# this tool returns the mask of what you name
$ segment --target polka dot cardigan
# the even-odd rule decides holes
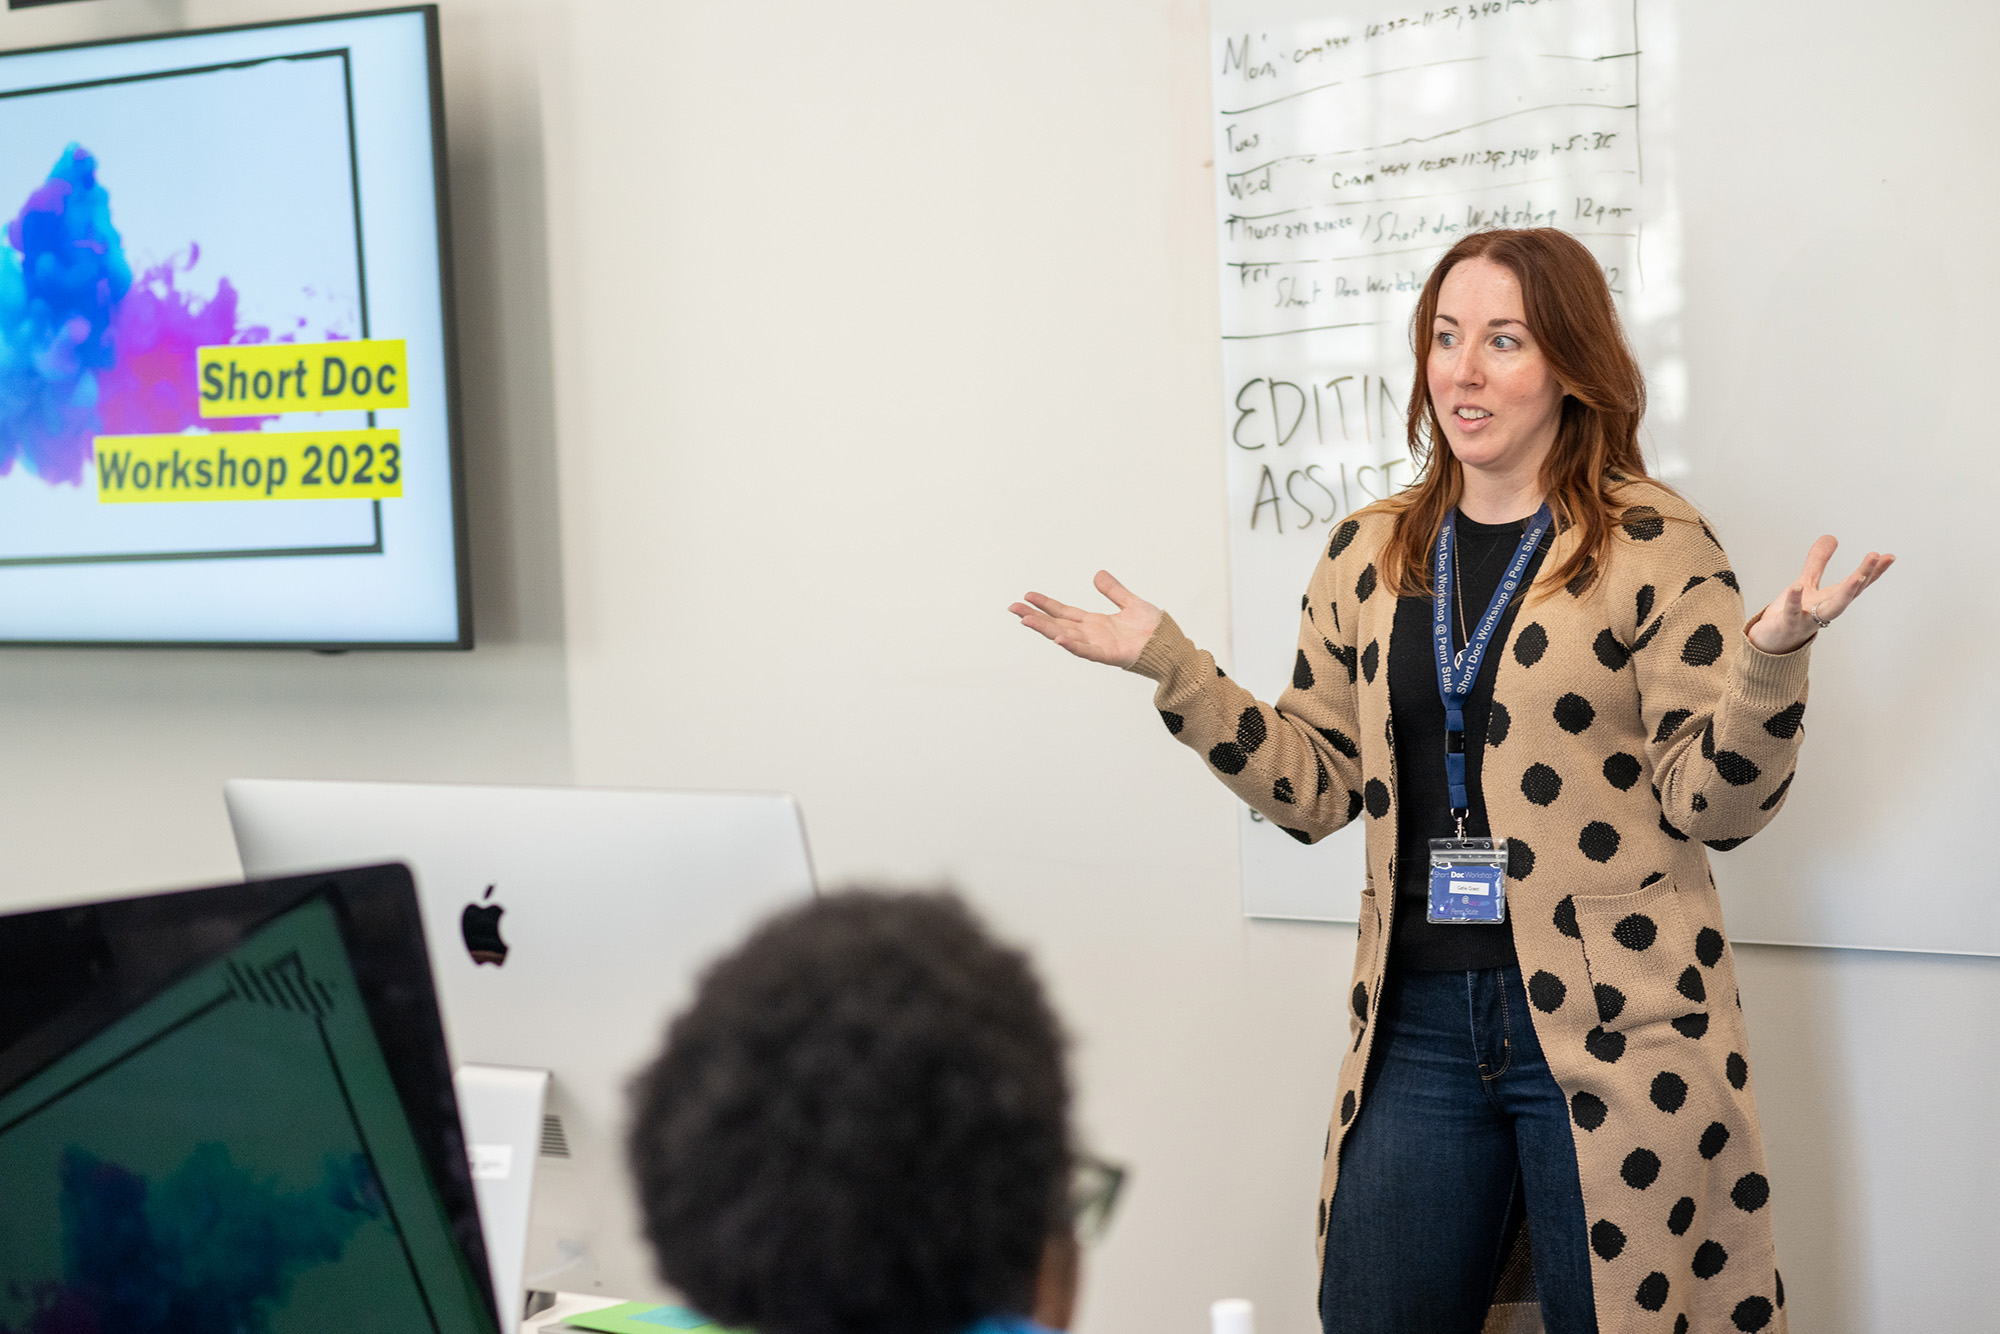
[[[1664,488],[1638,481],[1620,488],[1620,523],[1600,579],[1565,587],[1538,580],[1498,658],[1484,772],[1490,826],[1509,841],[1509,913],[1537,1033],[1569,1105],[1586,1206],[1599,1325],[1603,1333],[1784,1330],[1786,1325],[1741,1006],[1707,850],[1732,850],[1768,823],[1786,799],[1803,733],[1809,649],[1769,656],[1747,642],[1741,591],[1720,545],[1696,512]],[[1291,685],[1273,708],[1250,697],[1165,617],[1132,669],[1158,682],[1154,701],[1168,729],[1242,799],[1302,842],[1318,840],[1366,813],[1366,870],[1346,1048],[1323,1168],[1319,1229],[1337,1183],[1340,1139],[1366,1110],[1371,1003],[1380,994],[1395,903],[1396,787],[1386,657],[1396,598],[1379,583],[1377,562],[1393,520],[1368,512],[1340,523],[1310,580]],[[1542,569],[1557,571],[1577,541],[1574,530],[1558,534]]]

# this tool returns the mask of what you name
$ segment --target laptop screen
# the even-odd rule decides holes
[[[409,1071],[399,1083],[376,1027],[398,986],[364,989],[337,891],[322,889],[264,920],[0,1093],[0,1333],[240,1331],[250,1334],[351,1330],[492,1334],[494,1321],[457,1220],[440,1190],[435,1129],[412,1101]],[[114,970],[134,945],[133,933],[84,924],[70,934],[95,943],[74,952],[84,972]],[[439,1031],[426,979],[399,992],[429,1006],[429,1027]],[[415,1099],[449,1103],[449,1083]],[[21,919],[0,919],[0,936]]]

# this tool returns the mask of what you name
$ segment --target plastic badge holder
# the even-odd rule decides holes
[[[1437,839],[1430,841],[1431,871],[1427,920],[1440,924],[1497,924],[1505,921],[1505,871],[1507,860],[1507,841],[1487,838]]]

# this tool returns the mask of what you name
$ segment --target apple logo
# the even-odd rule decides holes
[[[500,935],[499,922],[505,908],[497,904],[471,903],[464,908],[461,919],[461,931],[466,948],[476,965],[484,964],[503,965],[509,948]],[[495,886],[489,883],[481,899],[491,899]]]

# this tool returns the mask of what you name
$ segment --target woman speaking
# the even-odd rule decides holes
[[[1821,586],[1835,540],[1819,538],[1797,579],[1747,624],[1738,579],[1697,511],[1646,473],[1637,440],[1645,391],[1596,261],[1568,234],[1540,229],[1475,233],[1457,242],[1431,272],[1415,310],[1408,443],[1421,471],[1410,488],[1339,523],[1306,591],[1291,686],[1272,708],[1237,686],[1162,613],[1101,571],[1094,581],[1118,611],[1090,614],[1034,592],[1010,610],[1072,654],[1149,676],[1163,722],[1239,797],[1301,841],[1315,841],[1367,813],[1366,867],[1349,1025],[1320,1191],[1321,1315],[1326,1334],[1477,1332],[1523,1221],[1548,1334],[1785,1329],[1743,1016],[1706,849],[1730,850],[1764,827],[1786,799],[1803,733],[1810,645],[1894,560],[1871,552],[1845,580]]]

